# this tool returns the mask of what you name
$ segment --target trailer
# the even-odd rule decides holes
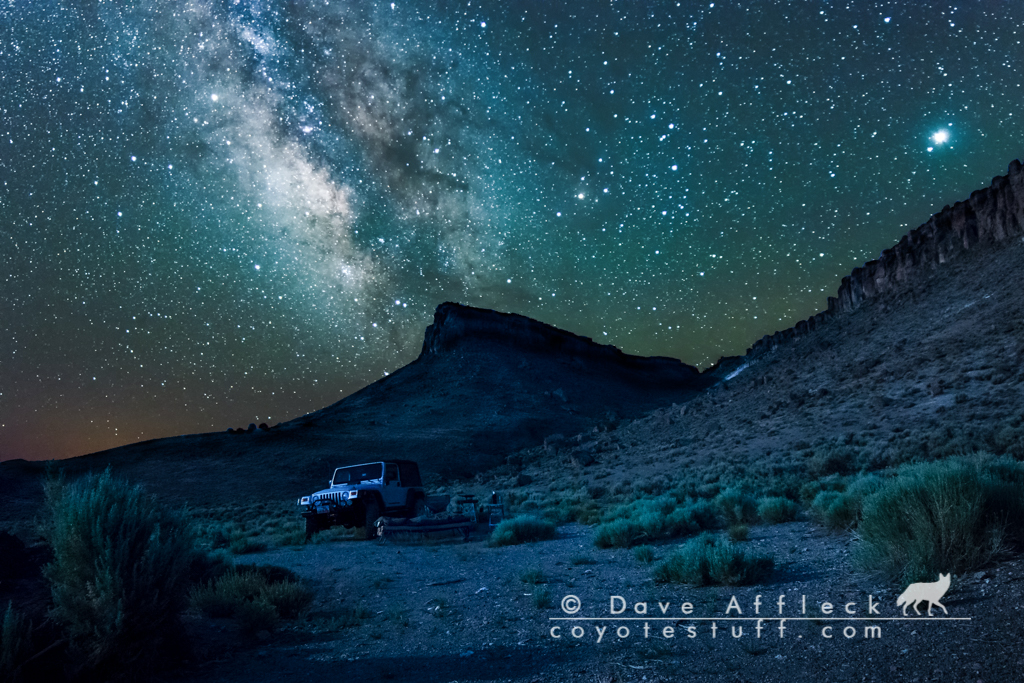
[[[424,534],[446,532],[460,532],[464,540],[468,540],[469,536],[476,528],[477,523],[475,519],[464,515],[453,515],[444,517],[432,518],[399,519],[383,517],[379,518],[376,523],[376,533],[378,540],[382,542],[401,534]]]

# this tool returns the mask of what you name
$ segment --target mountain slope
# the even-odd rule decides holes
[[[781,490],[794,483],[827,474],[872,469],[979,449],[1024,456],[1024,295],[1020,285],[1024,272],[1024,171],[1016,160],[1008,173],[967,201],[945,209],[874,261],[847,277],[827,311],[757,342],[741,360],[743,371],[684,406],[662,410],[616,431],[578,436],[562,454],[564,464],[584,451],[597,458],[580,483],[657,489],[674,482],[760,483]],[[548,482],[561,476],[544,451],[524,453],[536,480]]]

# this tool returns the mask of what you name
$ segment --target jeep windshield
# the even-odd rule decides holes
[[[383,476],[383,463],[373,463],[369,464],[342,468],[338,468],[335,472],[333,480],[333,485],[354,485],[382,480]]]

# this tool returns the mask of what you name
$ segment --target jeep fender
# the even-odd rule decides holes
[[[365,509],[365,501],[371,499],[375,500],[382,515],[387,509],[381,496],[378,491],[360,491],[360,495],[358,499],[359,505]]]

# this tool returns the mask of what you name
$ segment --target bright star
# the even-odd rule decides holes
[[[931,137],[935,144],[940,145],[944,143],[949,139],[949,135],[948,131],[944,130],[940,130]]]

